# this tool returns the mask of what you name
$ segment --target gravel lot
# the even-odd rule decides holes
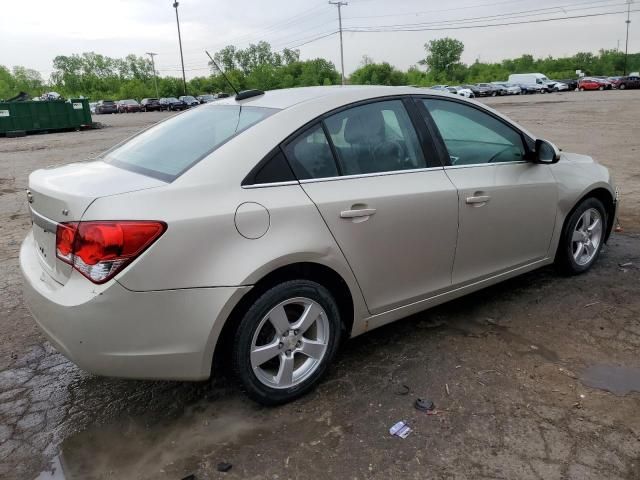
[[[0,140],[0,479],[31,479],[51,465],[64,465],[66,479],[179,479],[193,472],[197,478],[284,478],[601,479],[640,479],[640,392],[624,392],[640,386],[640,148],[640,91],[555,94],[491,99],[485,101],[566,150],[590,154],[611,169],[623,195],[619,219],[626,233],[613,236],[596,266],[588,274],[572,278],[558,276],[552,268],[543,269],[385,327],[346,343],[326,381],[313,393],[292,404],[270,410],[252,404],[223,379],[214,383],[142,382],[98,378],[82,372],[53,350],[39,333],[23,303],[17,256],[20,243],[30,226],[24,191],[28,173],[43,166],[87,159],[166,115],[162,113],[97,116],[108,128]],[[388,435],[390,425],[405,419],[415,431],[405,440]],[[415,397],[432,398],[439,414],[428,416],[413,409]],[[215,466],[222,461],[234,464],[227,474],[218,473]]]

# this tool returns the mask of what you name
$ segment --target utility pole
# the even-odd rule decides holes
[[[150,52],[146,52],[146,54],[150,56],[152,62],[153,74],[154,84],[156,93],[156,97],[159,97],[157,84],[156,71],[155,67],[154,56],[159,55],[156,53]]]
[[[175,9],[177,25],[180,53],[183,79],[184,95],[187,95],[187,91],[185,71],[184,66],[183,53],[181,39],[180,27],[179,22],[178,10],[179,2],[174,0],[173,6]]]
[[[630,12],[631,4],[633,0],[627,0],[628,12],[627,10],[626,31],[626,45],[625,50],[624,67],[624,71],[623,75],[627,76],[627,61],[628,53],[629,33],[629,29],[631,21],[630,18]]]
[[[341,1],[328,1],[329,4],[337,6],[338,10],[339,28],[340,45],[341,67],[341,82],[343,86],[345,83],[344,65],[343,42],[342,22],[341,15],[341,6],[347,6],[349,2]]]

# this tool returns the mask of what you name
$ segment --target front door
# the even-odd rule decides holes
[[[311,127],[285,146],[285,152],[304,190],[316,205],[354,272],[370,311],[375,314],[425,298],[430,293],[450,287],[457,233],[458,207],[457,191],[447,176],[433,153],[423,150],[409,115],[401,100],[384,100],[357,106],[341,111]]]
[[[458,190],[460,225],[452,279],[455,286],[484,278],[543,259],[547,256],[555,223],[558,195],[556,183],[549,166],[528,162],[525,158],[527,150],[522,133],[497,117],[474,106],[444,99],[422,99],[439,133],[450,159],[450,166],[445,167],[445,171]]]

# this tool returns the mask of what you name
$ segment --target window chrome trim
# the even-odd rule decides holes
[[[247,189],[266,188],[283,186],[298,185],[300,181],[294,180],[289,181],[277,182],[257,184],[245,185],[241,185],[241,189]]]
[[[443,167],[445,170],[452,169],[470,168],[477,167],[502,166],[501,165],[525,164],[532,163],[528,161],[525,160],[521,161],[499,162],[487,163],[483,163],[464,165],[451,165]]]
[[[302,184],[322,182],[345,180],[354,179],[375,177],[416,173],[430,171],[443,170],[442,166],[437,167],[430,167],[414,169],[397,170],[381,172],[377,172],[362,174],[346,175],[342,176],[318,178],[300,180],[299,183]]]

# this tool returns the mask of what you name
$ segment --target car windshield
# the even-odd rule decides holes
[[[137,103],[138,102],[132,99],[128,99],[130,100],[126,100],[122,101],[122,103],[130,105],[136,105]]]
[[[202,95],[200,98],[204,100],[213,100],[214,98],[214,96],[212,95]]]
[[[183,96],[179,98],[184,101],[188,101],[191,102],[196,101],[194,97],[190,96]]]
[[[207,155],[231,138],[274,113],[277,109],[230,105],[213,105],[206,108],[193,109],[154,126],[121,145],[106,153],[103,160],[110,164],[169,182],[174,180]]]
[[[173,97],[169,97],[165,99],[166,101],[171,102],[178,102],[179,100],[177,98]]]

